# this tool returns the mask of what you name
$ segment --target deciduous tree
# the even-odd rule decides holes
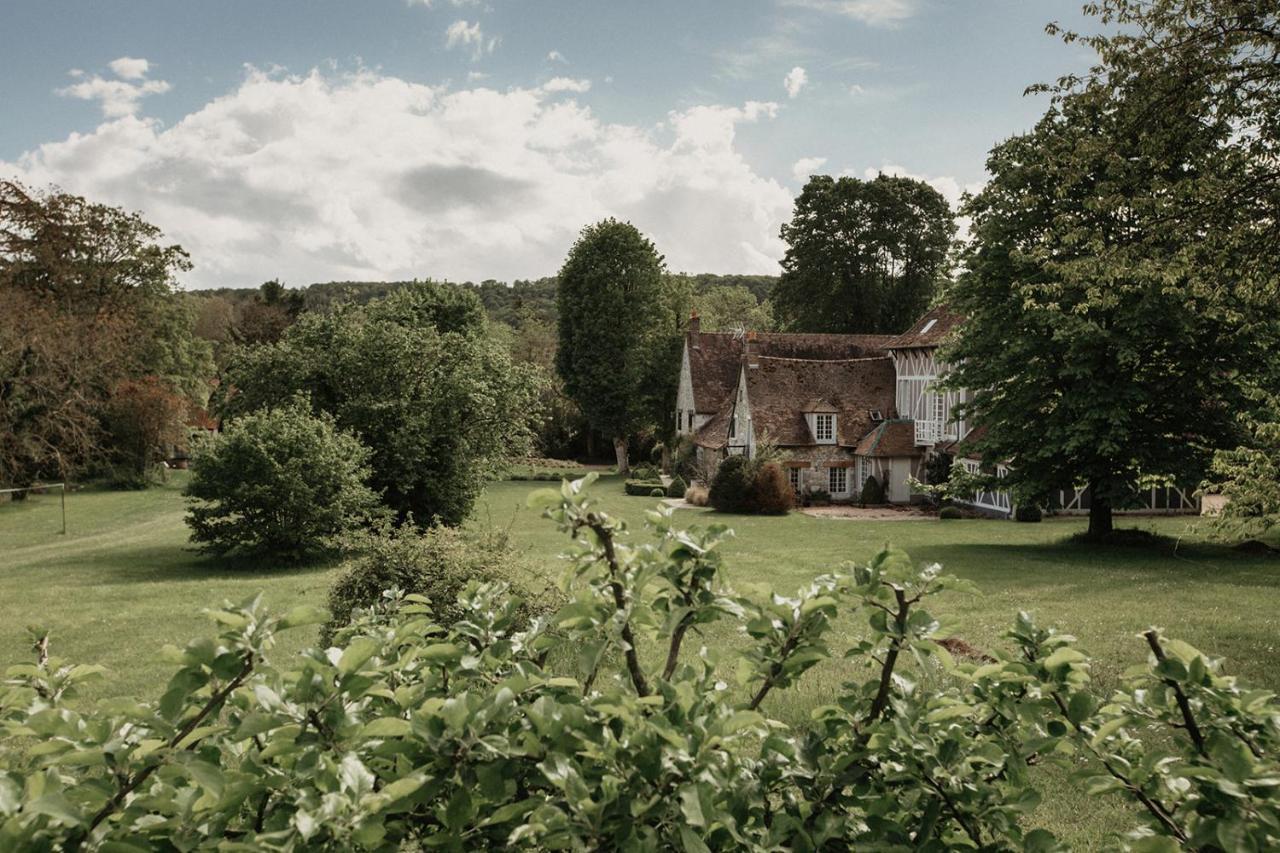
[[[1242,143],[1232,113],[1218,108],[1220,79],[1204,72],[1213,65],[1211,42],[1180,56],[1181,63],[1133,63],[1125,41],[1103,42],[1103,65],[1085,80],[1066,80],[1055,91],[1055,102],[1033,131],[997,145],[988,161],[991,183],[967,205],[975,239],[963,259],[966,271],[949,294],[953,307],[967,315],[961,336],[945,356],[954,367],[950,384],[978,389],[965,415],[987,431],[980,444],[986,458],[1011,460],[1013,468],[1005,484],[1031,501],[1053,489],[1086,482],[1091,489],[1090,534],[1105,535],[1112,529],[1112,510],[1130,497],[1137,482],[1145,476],[1171,477],[1189,486],[1199,482],[1215,449],[1237,444],[1236,413],[1250,406],[1249,388],[1273,373],[1277,336],[1275,258],[1263,259],[1258,240],[1276,227],[1258,193],[1231,198],[1257,168],[1256,153]]]
[[[504,458],[527,452],[540,386],[530,371],[514,363],[500,345],[470,331],[440,331],[418,310],[435,296],[400,292],[384,301],[375,301],[364,307],[338,307],[325,314],[306,314],[276,343],[249,349],[236,356],[226,370],[219,412],[231,416],[270,407],[298,392],[308,394],[314,412],[331,414],[339,427],[357,435],[372,450],[370,483],[401,522],[411,517],[419,524],[458,524],[467,517],[486,480]]]
[[[202,550],[220,554],[236,549],[293,561],[328,546],[330,538],[358,526],[377,506],[377,497],[368,487],[370,450],[351,434],[339,429],[328,414],[313,415],[304,400],[298,399],[240,417],[195,456],[185,493],[189,500],[188,525]]]
[[[782,327],[791,331],[857,333],[901,333],[928,305],[940,281],[948,276],[947,257],[955,231],[954,216],[946,200],[934,189],[919,179],[881,175],[866,181],[851,177],[812,176],[797,199],[792,221],[782,226],[781,236],[789,246],[782,262],[783,273],[772,293],[773,310]]]
[[[628,436],[656,422],[655,377],[663,375],[670,359],[673,315],[664,287],[664,261],[651,242],[630,224],[610,219],[585,228],[571,250],[558,276],[559,342],[556,365],[567,391],[594,428],[613,438],[619,473],[628,472]]]

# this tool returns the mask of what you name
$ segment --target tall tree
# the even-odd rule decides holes
[[[965,273],[948,295],[953,306],[968,316],[960,336],[944,357],[955,366],[948,383],[978,390],[965,416],[987,431],[980,444],[985,457],[1012,461],[1007,486],[1031,500],[1053,489],[1087,482],[1092,495],[1089,532],[1097,537],[1112,532],[1112,510],[1128,499],[1143,476],[1171,477],[1191,486],[1201,479],[1214,450],[1235,443],[1237,411],[1250,405],[1249,387],[1268,375],[1278,340],[1274,298],[1274,260],[1258,275],[1253,241],[1242,236],[1275,227],[1249,221],[1260,212],[1242,196],[1238,207],[1226,200],[1256,166],[1229,113],[1216,108],[1217,82],[1193,50],[1175,62],[1122,63],[1104,50],[1104,65],[1084,80],[1063,80],[1050,110],[1031,132],[997,145],[987,164],[993,179],[967,206],[975,237],[964,258]]]
[[[415,285],[362,307],[340,306],[324,314],[304,314],[277,343],[246,349],[233,357],[220,388],[230,389],[219,402],[219,413],[231,418],[266,409],[297,394],[305,394],[315,414],[330,414],[339,428],[352,432],[372,450],[370,484],[402,522],[411,515],[417,524],[457,524],[466,519],[487,479],[504,459],[527,452],[532,420],[538,416],[537,396],[541,387],[528,369],[514,363],[499,345],[465,324],[458,330],[442,330],[426,320],[428,306],[440,304],[433,286]],[[466,292],[464,299],[478,307],[476,296]],[[476,316],[469,309],[455,316]]]
[[[904,331],[929,304],[940,281],[946,277],[948,252],[955,234],[954,216],[946,200],[934,189],[918,179],[881,175],[869,181],[848,177],[812,176],[797,199],[792,221],[782,226],[781,235],[789,247],[782,262],[783,273],[772,293],[773,311],[783,328],[796,331],[855,333],[898,333]]]
[[[561,269],[558,277],[559,341],[556,365],[569,396],[575,401],[594,428],[613,438],[619,472],[628,472],[628,437],[654,422],[654,377],[669,355],[670,305],[664,280],[664,260],[652,243],[630,224],[609,219],[584,228]]]
[[[37,193],[13,181],[0,181],[0,446],[0,480],[24,485],[39,477],[66,476],[113,453],[102,424],[113,389],[132,387],[121,381],[154,376],[195,403],[203,401],[213,369],[210,343],[195,337],[196,313],[177,288],[176,276],[191,267],[181,246],[163,244],[161,231],[135,214],[56,191]]]

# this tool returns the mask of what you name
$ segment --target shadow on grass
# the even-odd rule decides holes
[[[253,578],[278,578],[326,572],[342,562],[336,554],[326,554],[304,562],[289,562],[256,555],[238,554],[219,556],[201,554],[194,549],[158,545],[117,549],[108,560],[93,563],[94,583],[106,585],[163,582],[206,582],[212,580],[245,580]]]
[[[1198,541],[1190,542],[1171,537],[1153,536],[1143,545],[1133,543],[1120,545],[1067,536],[1053,541],[1034,543],[948,543],[922,547],[920,551],[947,568],[949,555],[955,568],[995,569],[998,575],[1023,574],[1034,565],[1033,576],[1041,569],[1051,569],[1061,573],[1051,580],[1062,581],[1095,574],[1102,575],[1120,570],[1146,574],[1176,576],[1179,580],[1193,583],[1216,584],[1228,579],[1234,583],[1273,588],[1280,573],[1280,562],[1270,557],[1245,553],[1231,547]]]

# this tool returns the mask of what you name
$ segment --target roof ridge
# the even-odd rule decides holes
[[[868,356],[844,359],[810,359],[781,356],[760,355],[753,357],[759,360],[798,362],[813,364],[839,364],[891,360],[891,356]]]

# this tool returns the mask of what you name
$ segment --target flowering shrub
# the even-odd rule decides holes
[[[1083,756],[1088,791],[1123,793],[1140,805],[1147,820],[1124,843],[1134,850],[1263,850],[1280,843],[1277,709],[1270,694],[1242,689],[1208,657],[1153,630],[1144,635],[1153,657],[1105,701],[1090,692],[1089,661],[1071,639],[1020,616],[1009,635],[1013,647],[990,662],[956,663],[938,642],[929,599],[964,584],[893,550],[818,578],[793,596],[745,597],[724,586],[720,550],[724,528],[678,530],[669,511],[648,514],[653,541],[637,543],[624,523],[601,513],[584,491],[590,477],[536,497],[574,543],[566,580],[575,597],[552,617],[518,628],[516,603],[503,583],[473,584],[457,600],[462,617],[445,630],[424,597],[392,592],[338,634],[335,645],[277,666],[269,658],[275,634],[325,617],[305,607],[274,617],[257,600],[211,611],[221,633],[167,653],[177,670],[158,703],[106,702],[80,709],[74,688],[96,671],[47,657],[43,642],[36,664],[11,668],[1,696],[0,850],[249,850],[446,848],[761,850],[871,849],[1052,851],[1062,847],[1047,831],[1029,828],[1038,799],[1028,768]],[[840,653],[864,666],[799,729],[770,717],[770,705],[818,663]],[[723,619],[740,625],[742,653],[729,661],[688,642],[692,633]],[[861,640],[833,651],[833,623],[841,613],[862,619]],[[912,667],[945,669],[946,677],[925,691],[912,683]]]

